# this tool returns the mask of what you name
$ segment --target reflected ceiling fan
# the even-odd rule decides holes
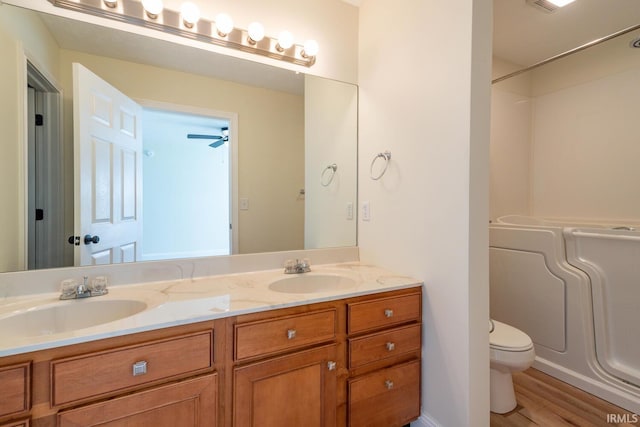
[[[222,145],[229,140],[229,134],[228,127],[222,127],[221,130],[222,135],[193,134],[187,134],[187,139],[211,140],[215,141],[208,145],[213,148],[216,148]]]

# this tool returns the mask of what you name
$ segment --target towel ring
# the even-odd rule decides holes
[[[325,187],[329,186],[333,180],[337,169],[337,165],[334,163],[335,164],[328,165],[323,171],[321,175],[321,185]],[[329,176],[327,181],[325,176],[327,172],[327,171],[331,171]]]
[[[391,157],[391,151],[386,151],[377,154],[373,159],[370,166],[370,176],[372,180],[378,180],[386,173]],[[384,159],[384,166],[380,173],[376,176],[374,176],[373,169],[376,162],[379,158]]]

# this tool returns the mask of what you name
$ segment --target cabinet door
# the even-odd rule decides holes
[[[0,424],[0,427],[28,427],[30,426],[30,422],[27,418],[27,420],[15,421],[8,422],[6,423]]]
[[[327,427],[336,425],[336,360],[336,344],[279,357],[234,369],[234,427],[281,427],[286,426]]]
[[[85,406],[62,412],[58,416],[58,427],[89,427],[93,426],[110,427],[120,426],[133,427],[179,427],[215,427],[217,412],[217,374],[213,374],[159,387],[103,402]]]

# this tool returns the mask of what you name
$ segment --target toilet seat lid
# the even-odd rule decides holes
[[[520,330],[509,325],[493,320],[493,324],[494,328],[492,332],[490,332],[490,347],[500,349],[507,351],[525,351],[530,349],[533,344],[529,336]]]

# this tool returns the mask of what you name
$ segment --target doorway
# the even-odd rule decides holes
[[[64,257],[68,245],[65,238],[64,207],[65,193],[63,159],[63,149],[61,131],[61,96],[58,88],[31,63],[27,61],[27,213],[27,263],[28,269],[54,268],[72,265],[72,258]]]
[[[229,118],[186,112],[178,107],[166,106],[162,109],[145,107],[142,101],[143,109],[142,131],[143,137],[143,203],[142,260],[149,260],[226,255],[233,253],[231,171],[231,149],[230,128],[232,124]]]

